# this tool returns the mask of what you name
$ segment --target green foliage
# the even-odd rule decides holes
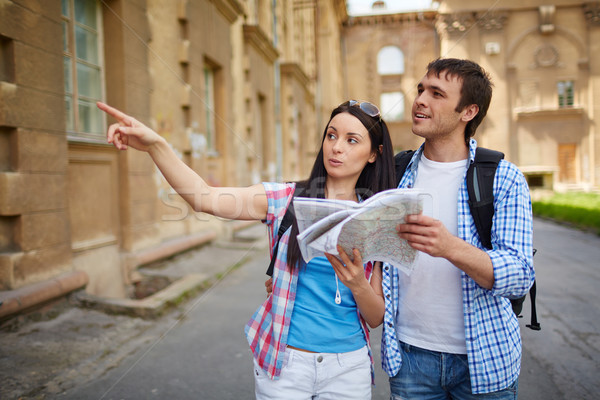
[[[589,193],[576,192],[572,193],[562,193],[556,194],[551,197],[532,202],[533,211],[534,215],[549,218],[563,222],[569,223],[581,228],[593,230],[600,235],[600,194],[594,193]]]

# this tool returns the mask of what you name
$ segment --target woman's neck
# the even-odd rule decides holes
[[[355,188],[356,182],[340,181],[333,181],[330,179],[328,179],[325,186],[325,198],[329,199],[340,200],[345,200],[358,201]]]

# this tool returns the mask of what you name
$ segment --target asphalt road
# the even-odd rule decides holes
[[[534,246],[538,251],[534,258],[537,281],[537,311],[542,331],[535,331],[525,328],[525,322],[529,323],[529,299],[525,303],[522,323],[523,355],[519,389],[519,400],[547,400],[592,400],[600,398],[600,306],[600,236],[535,219],[534,224]]]
[[[244,324],[265,296],[263,285],[267,257],[262,254],[228,275],[214,287],[188,303],[178,317],[157,321],[154,337],[138,347],[100,377],[50,398],[73,399],[253,399],[252,361],[243,331]],[[521,321],[524,351],[519,388],[519,400],[597,399],[600,392],[600,307],[600,262],[600,237],[536,219],[534,226],[534,245],[538,250],[535,260],[538,290],[538,317],[542,326],[542,331],[532,331],[524,327],[529,317],[527,300],[524,320]],[[377,356],[376,365],[377,384],[373,392],[373,399],[381,400],[390,398],[386,377],[381,369],[379,361],[380,328],[373,332],[374,351]]]
[[[104,377],[82,387],[77,388],[66,394],[66,398],[89,399],[215,399],[252,399],[254,384],[252,372],[252,357],[243,330],[244,325],[256,308],[266,297],[263,284],[267,257],[263,256],[251,261],[228,275],[217,285],[189,303],[179,319],[171,323],[155,341],[139,350]]]

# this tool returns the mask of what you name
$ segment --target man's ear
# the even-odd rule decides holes
[[[475,104],[470,104],[472,105],[467,106],[463,109],[462,114],[461,120],[465,122],[468,122],[472,120],[477,115],[479,111],[479,107]]]

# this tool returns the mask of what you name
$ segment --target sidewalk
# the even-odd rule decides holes
[[[233,242],[216,241],[166,260],[147,265],[139,270],[142,275],[172,282],[167,287],[144,299],[100,299],[78,292],[41,313],[36,314],[40,320],[30,319],[14,326],[4,325],[0,331],[0,399],[43,399],[50,398],[79,383],[98,377],[140,346],[160,335],[166,326],[176,324],[184,304],[207,289],[233,269],[259,255],[264,255],[267,250],[267,244],[265,226],[259,223],[235,233]]]

